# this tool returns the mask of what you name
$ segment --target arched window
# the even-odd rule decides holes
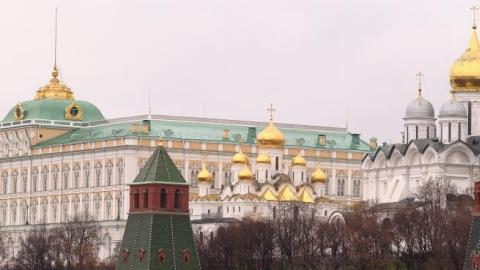
[[[18,175],[17,171],[13,171],[12,176],[12,193],[17,193],[18,191]]]
[[[449,122],[448,125],[448,142],[451,142],[451,122]]]
[[[180,190],[176,189],[178,190],[175,190],[174,204],[174,208],[177,209],[179,209],[181,206],[181,194]]]
[[[275,157],[275,168],[277,172],[279,169],[279,158],[277,157]]]
[[[90,185],[90,165],[88,161],[84,166],[83,171],[84,169],[84,187],[89,187]]]
[[[148,190],[144,190],[143,203],[143,207],[144,209],[148,209]]]
[[[140,200],[138,191],[136,191],[136,193],[134,195],[134,208],[137,209],[139,208],[139,202]]]
[[[160,208],[166,208],[167,204],[166,201],[167,203],[167,193],[165,188],[162,188],[160,194]]]
[[[272,214],[273,219],[276,219],[276,208],[274,205],[273,209]]]

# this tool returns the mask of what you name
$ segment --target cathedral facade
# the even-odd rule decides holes
[[[404,130],[402,134],[402,143],[396,144],[386,144],[380,147],[374,152],[366,155],[363,161],[362,166],[363,199],[382,203],[391,202],[396,202],[409,197],[414,197],[418,186],[429,180],[445,180],[455,184],[458,193],[471,193],[474,181],[478,180],[480,175],[480,47],[477,36],[475,23],[467,49],[463,55],[451,66],[450,74],[451,98],[441,106],[438,115],[435,114],[434,106],[423,96],[421,84],[421,73],[417,74],[420,80],[417,97],[407,105],[404,121]]]
[[[0,226],[10,257],[14,257],[31,226],[45,223],[48,227],[55,226],[76,216],[87,215],[100,223],[102,243],[98,248],[99,258],[109,258],[120,244],[127,218],[129,197],[129,186],[155,148],[161,141],[190,187],[191,202],[189,211],[193,220],[204,220],[210,218],[229,218],[238,219],[258,213],[267,213],[273,202],[293,200],[305,202],[324,202],[323,215],[329,217],[340,205],[347,205],[361,199],[360,169],[362,158],[372,150],[371,145],[361,140],[359,134],[349,133],[345,128],[299,125],[263,122],[152,115],[107,119],[95,105],[89,102],[75,99],[73,91],[60,80],[58,71],[55,65],[50,81],[37,91],[33,99],[20,102],[11,108],[0,123]]]

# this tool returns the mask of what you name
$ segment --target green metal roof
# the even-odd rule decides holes
[[[43,99],[39,100],[31,100],[22,102],[21,104],[24,110],[24,120],[38,119],[47,120],[57,120],[66,121],[65,116],[65,110],[72,102],[76,102],[83,111],[83,122],[87,122],[103,120],[105,119],[103,115],[95,105],[86,101],[78,100],[56,99]],[[15,114],[16,106],[14,106],[8,113],[1,122],[11,122],[16,121]]]
[[[163,146],[158,146],[155,150],[152,155],[138,174],[131,185],[141,184],[148,183],[167,183],[186,184],[185,180],[173,162]]]
[[[224,142],[233,142],[244,141],[248,144],[254,144],[257,133],[261,131],[266,125],[243,125],[203,122],[199,122],[175,120],[145,120],[141,121],[119,122],[87,127],[78,128],[60,136],[36,145],[39,146],[45,146],[76,143],[126,137],[146,137],[172,139],[194,140]],[[278,128],[284,133],[286,140],[286,146],[322,148],[329,149],[355,150],[371,152],[369,145],[365,142],[359,139],[357,135],[346,132],[334,131],[329,131],[295,128]],[[150,125],[150,131],[145,133],[141,132],[136,132],[132,129],[132,125],[141,125],[142,123]],[[326,135],[326,144],[321,146],[318,142],[318,135]],[[228,130],[228,137],[224,137],[225,130]]]
[[[162,270],[183,269],[187,270],[200,269],[200,263],[194,240],[189,215],[167,214],[130,214],[128,218],[117,263],[116,270],[151,270],[149,269]],[[185,262],[183,256],[184,249],[190,251],[191,257],[189,262]],[[166,253],[165,261],[159,262],[158,253],[163,250]],[[142,261],[139,257],[139,253],[143,251],[145,256]],[[125,261],[124,255],[128,255]]]

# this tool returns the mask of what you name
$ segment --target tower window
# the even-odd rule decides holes
[[[139,204],[140,198],[139,199],[139,194],[138,192],[134,194],[134,208],[137,209],[139,208]]]
[[[181,194],[180,190],[176,189],[178,190],[175,190],[174,203],[174,207],[175,209],[179,209],[181,206]]]
[[[144,191],[143,204],[143,208],[148,209],[148,190],[146,190]]]
[[[448,125],[448,142],[451,142],[451,122],[449,122]]]
[[[275,168],[277,172],[279,169],[279,159],[277,156],[275,159],[276,163],[275,161]]]
[[[419,129],[417,124],[415,127],[415,138],[418,139],[418,133]]]
[[[162,188],[160,194],[160,208],[166,208],[167,200],[167,194],[165,188]]]
[[[470,101],[468,103],[468,135],[471,135],[471,129],[472,123],[470,122],[472,122],[471,118],[473,117],[471,117],[472,111],[472,105]]]

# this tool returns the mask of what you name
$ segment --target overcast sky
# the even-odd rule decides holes
[[[54,25],[55,6],[59,9],[58,63],[62,79],[75,93],[76,99],[87,100],[97,105],[108,118],[137,115],[148,112],[148,89],[151,89],[152,111],[157,114],[196,116],[263,121],[267,120],[266,106],[272,102],[276,108],[275,120],[281,122],[330,126],[345,126],[348,106],[349,131],[361,133],[364,140],[374,136],[381,141],[399,142],[405,107],[416,96],[417,86],[416,72],[424,72],[424,96],[432,102],[437,113],[442,103],[449,99],[448,73],[451,65],[465,50],[470,35],[472,20],[470,8],[476,2],[470,0],[440,1],[436,0],[410,1],[362,0],[298,1],[221,0],[83,1],[0,1],[0,110],[1,118],[17,102],[33,98],[35,91],[49,80],[53,63]]]

